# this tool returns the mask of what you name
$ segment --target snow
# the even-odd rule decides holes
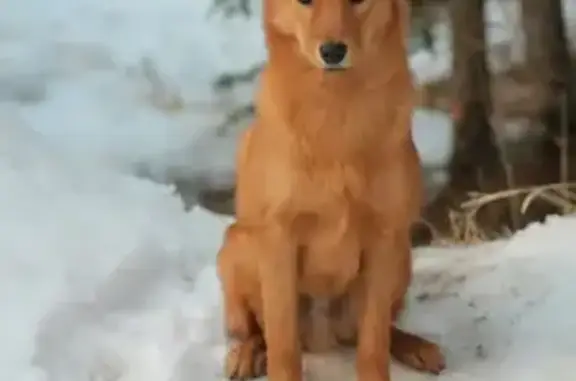
[[[454,132],[452,126],[452,122],[449,115],[437,110],[416,109],[413,116],[413,123],[412,134],[420,156],[428,168],[443,168],[449,160],[452,155],[453,151]]]
[[[223,345],[219,288],[213,261],[226,221],[196,208],[187,214],[169,187],[114,171],[91,162],[78,161],[53,146],[17,118],[4,118],[5,138],[0,144],[0,173],[6,185],[0,189],[1,223],[6,231],[0,240],[2,281],[0,301],[3,307],[1,373],[4,380],[185,380],[189,379],[220,380]],[[440,342],[448,355],[448,369],[438,380],[569,380],[564,371],[576,352],[572,333],[575,328],[571,308],[575,287],[572,280],[576,264],[571,248],[575,243],[570,234],[576,227],[576,217],[552,218],[545,224],[531,226],[509,240],[466,248],[425,248],[416,251],[415,280],[404,326]],[[353,365],[349,353],[306,358],[306,373],[310,380],[329,380],[337,373],[341,379],[353,379]],[[410,381],[434,379],[394,366],[394,379]]]
[[[212,176],[216,182],[228,169],[233,156],[231,139],[218,137],[214,130],[228,110],[243,103],[252,90],[246,87],[227,95],[212,91],[212,80],[224,70],[248,68],[264,56],[259,24],[242,18],[231,20],[205,16],[211,0],[168,0],[161,3],[146,1],[59,0],[48,5],[34,0],[5,0],[0,18],[0,176],[4,184],[0,189],[0,302],[0,379],[22,381],[141,381],[220,380],[225,345],[222,333],[220,292],[215,270],[215,258],[227,220],[197,208],[187,212],[172,186],[160,183],[182,178]],[[569,380],[570,361],[576,356],[574,309],[576,258],[572,254],[575,217],[552,217],[544,224],[535,224],[506,241],[469,247],[419,249],[415,253],[415,280],[404,326],[440,342],[448,356],[448,370],[437,378],[393,366],[394,380],[403,381]],[[414,135],[423,158],[431,167],[441,167],[450,155],[451,128],[445,118],[426,109],[415,113]],[[350,353],[306,357],[307,380],[355,379]],[[416,76],[436,76],[446,72],[446,57],[418,53],[411,59]],[[139,177],[145,171],[152,179]]]

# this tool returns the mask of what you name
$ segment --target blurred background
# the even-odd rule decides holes
[[[574,46],[573,19],[576,14],[576,4],[559,0],[412,0],[411,33],[408,43],[418,98],[413,120],[414,137],[424,164],[427,188],[427,205],[424,212],[425,230],[431,229],[435,237],[465,242],[494,238],[507,234],[551,213],[568,213],[573,211],[574,195],[570,184],[574,171],[571,143],[576,121],[573,60],[571,55]],[[260,66],[256,64],[247,70],[221,74],[214,83],[219,91],[227,92],[257,79]],[[245,0],[216,0],[215,6],[227,17],[257,18],[259,4]],[[200,193],[200,202],[211,209],[232,214],[230,189],[223,188]],[[248,101],[231,112],[222,129],[241,129],[253,114],[254,106]]]
[[[34,1],[6,0],[0,23],[0,116],[5,134],[20,134],[26,129],[60,149],[75,153],[78,160],[97,161],[112,168],[173,186],[188,208],[200,206],[224,215],[233,215],[234,155],[239,134],[250,123],[255,111],[252,99],[265,53],[260,23],[261,7],[260,0],[167,0],[162,2],[126,0],[106,3],[98,0],[56,1],[47,7],[37,0],[35,13],[29,10]],[[554,213],[572,213],[576,199],[571,182],[575,173],[572,135],[576,130],[576,113],[573,60],[576,12],[576,2],[555,0],[411,0],[410,62],[418,99],[413,119],[413,133],[425,170],[427,197],[418,242],[469,242],[500,237]]]

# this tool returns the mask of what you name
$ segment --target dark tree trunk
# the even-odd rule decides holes
[[[576,100],[574,92],[574,78],[566,34],[561,0],[522,0],[522,20],[524,33],[526,40],[526,55],[527,67],[533,82],[543,101],[540,107],[540,114],[538,122],[544,126],[550,137],[557,138],[562,136],[562,127],[564,120],[571,130],[576,130]]]
[[[506,183],[504,167],[496,141],[495,135],[490,123],[492,107],[490,92],[490,76],[487,63],[484,15],[484,0],[451,0],[449,6],[453,35],[453,84],[455,104],[459,105],[458,118],[455,122],[455,151],[449,166],[450,179],[447,185],[424,211],[424,218],[438,230],[442,235],[451,236],[453,232],[449,216],[450,210],[458,210],[460,203],[467,199],[469,191],[491,191],[499,184]],[[509,225],[509,212],[499,204],[496,210],[491,205],[481,211],[477,217],[482,225]]]
[[[522,0],[522,11],[523,27],[526,38],[526,54],[527,66],[530,77],[542,100],[535,123],[543,128],[545,132],[540,143],[540,156],[545,165],[548,172],[554,175],[553,182],[568,181],[574,179],[576,160],[576,89],[574,69],[569,50],[562,4],[562,0]]]
[[[484,0],[452,0],[449,6],[453,29],[453,81],[454,97],[460,105],[459,118],[456,122],[456,130],[455,153],[449,168],[452,179],[453,186],[470,190],[483,187],[482,180],[493,175],[494,171],[500,167],[499,151],[496,144],[494,135],[490,122],[490,117],[492,110],[490,91],[490,74],[487,67],[484,16],[483,12]],[[476,176],[469,175],[476,172]]]

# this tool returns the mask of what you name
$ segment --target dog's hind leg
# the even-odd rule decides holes
[[[439,374],[445,367],[445,361],[440,349],[436,344],[427,340],[422,337],[402,330],[396,327],[392,327],[391,334],[391,355],[399,362],[413,369],[434,374]]]
[[[445,367],[445,361],[440,349],[437,345],[417,335],[409,333],[392,325],[390,333],[390,351],[393,358],[402,364],[413,369],[434,374],[440,373]],[[357,288],[353,288],[347,295],[334,301],[331,307],[330,319],[339,344],[348,347],[354,347],[357,343],[357,328],[358,310],[363,296]],[[393,325],[404,307],[403,298],[399,298],[392,306]]]
[[[261,377],[267,374],[266,347],[261,329],[254,309],[254,298],[259,298],[259,289],[257,275],[254,269],[254,258],[248,257],[255,254],[250,252],[251,246],[249,233],[235,224],[228,228],[223,245],[218,255],[218,270],[223,294],[225,323],[225,329],[230,341],[226,358],[225,373],[227,378],[243,380]]]
[[[391,356],[401,363],[413,369],[434,374],[439,374],[445,367],[445,360],[438,345],[425,339],[422,337],[405,331],[393,326],[391,329]],[[395,322],[404,308],[404,299],[400,298],[393,304],[392,311]]]

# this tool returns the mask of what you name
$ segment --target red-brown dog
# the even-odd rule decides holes
[[[410,227],[420,213],[422,186],[419,160],[411,136],[413,93],[405,43],[407,12],[405,0],[264,0],[264,26],[269,56],[261,79],[256,121],[242,138],[237,159],[236,222],[227,231],[218,261],[224,297],[226,329],[235,342],[231,345],[227,358],[227,377],[244,379],[268,374],[270,381],[302,381],[301,351],[320,344],[355,343],[357,350],[357,375],[359,381],[390,381],[390,354],[412,367],[436,373],[444,368],[444,360],[436,344],[395,328],[394,323],[411,279]],[[306,313],[318,300],[328,300],[327,311]],[[323,326],[327,334],[321,339],[310,339],[309,333],[317,334]],[[325,318],[324,324],[315,325],[313,319]]]

